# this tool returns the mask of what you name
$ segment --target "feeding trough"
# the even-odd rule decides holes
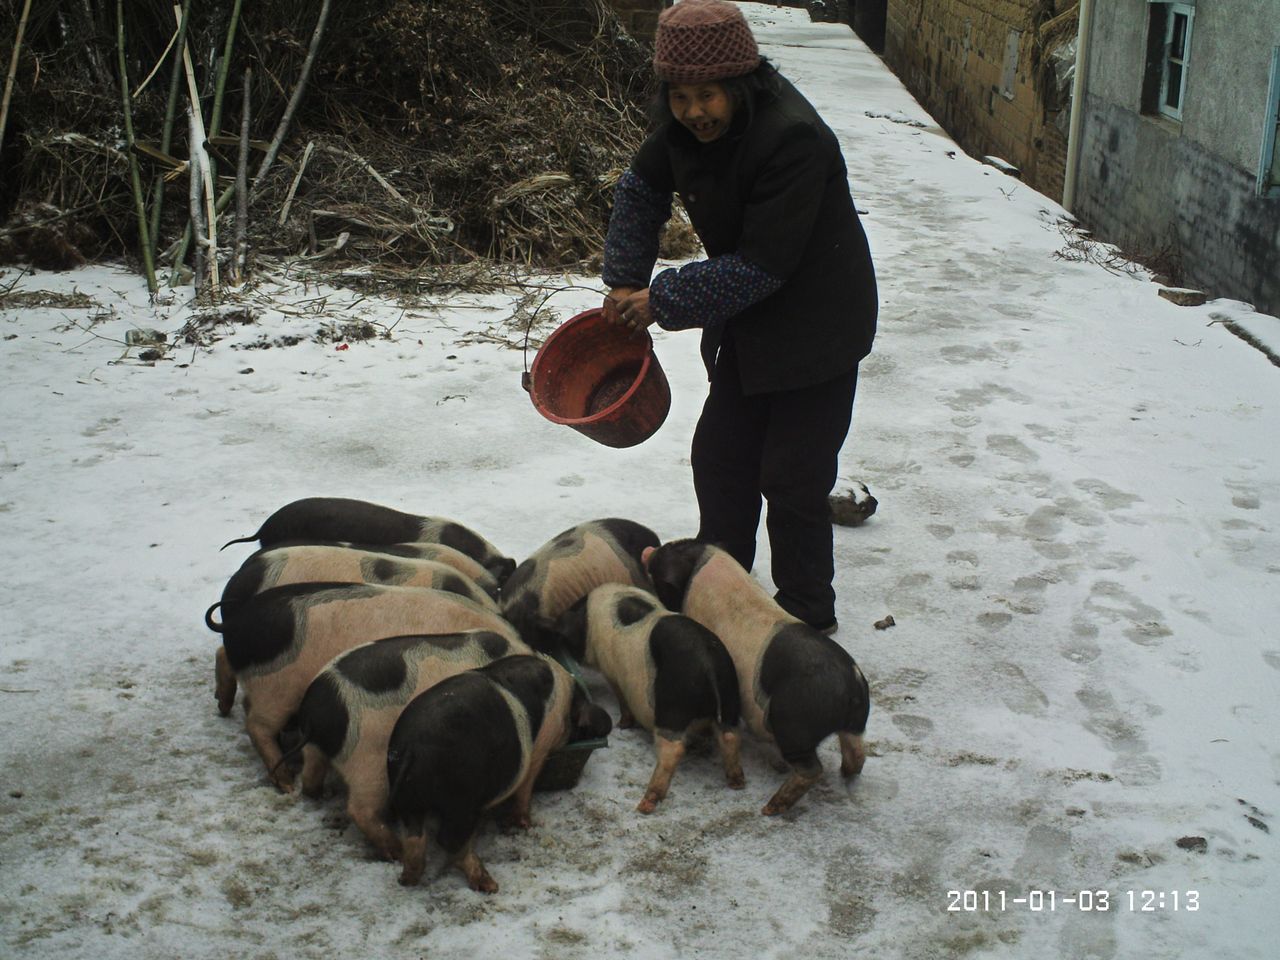
[[[578,783],[588,759],[595,750],[608,746],[607,736],[571,742],[552,752],[548,757],[534,784],[535,792],[550,792],[570,789]],[[586,686],[576,662],[564,652],[554,654],[556,660],[569,671],[578,685],[586,692]]]
[[[653,349],[652,339],[646,330],[636,331],[607,322],[600,307],[576,315],[556,329],[544,342],[523,382],[537,411],[552,422],[569,426],[606,447],[626,448],[640,443],[655,433],[664,422],[670,407],[670,388]]]

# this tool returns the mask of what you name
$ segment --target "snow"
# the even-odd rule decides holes
[[[213,348],[175,347],[151,365],[123,342],[130,329],[160,329],[172,344],[193,313],[187,291],[152,305],[138,276],[102,265],[64,274],[0,274],[0,289],[86,294],[95,305],[9,308],[1,313],[0,574],[4,581],[0,681],[0,955],[39,958],[365,956],[645,957],[1271,957],[1280,931],[1276,858],[1280,644],[1275,632],[1280,561],[1280,376],[1264,354],[1226,329],[1228,320],[1276,351],[1280,322],[1231,300],[1179,308],[1157,296],[1158,284],[1073,230],[1057,204],[959,151],[846,26],[809,23],[802,10],[744,4],[766,52],[811,98],[841,138],[881,279],[882,328],[861,380],[838,490],[864,480],[880,507],[863,526],[836,529],[839,634],[873,683],[866,770],[845,786],[834,740],[823,745],[825,778],[785,817],[757,812],[783,778],[753,743],[744,750],[747,790],[726,790],[713,752],[691,754],[655,815],[634,812],[654,762],[647,734],[616,730],[572,792],[536,795],[530,833],[481,832],[477,850],[502,890],[484,898],[435,858],[421,887],[403,889],[344,816],[340,794],[318,803],[274,792],[235,714],[218,718],[212,697],[215,642],[202,615],[252,545],[218,548],[298,496],[350,496],[465,522],[518,559],[580,520],[625,515],[674,538],[696,529],[687,447],[706,387],[692,333],[654,336],[674,397],[668,423],[642,446],[614,451],[539,418],[519,385],[522,362],[513,293],[444,296],[413,305],[279,276],[244,294],[257,322],[223,322]],[[365,321],[387,334],[367,341],[313,340],[317,327]],[[567,289],[548,301],[562,319],[599,301],[591,290]],[[595,277],[529,278],[551,286],[599,287]],[[1082,910],[1079,891],[1107,891],[1109,909]],[[617,716],[609,691],[593,677],[592,693]],[[763,534],[756,573],[767,582],[768,548]],[[248,349],[288,335],[297,345]]]

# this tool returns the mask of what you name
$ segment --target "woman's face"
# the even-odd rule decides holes
[[[724,135],[729,128],[734,110],[734,101],[724,86],[719,81],[687,84],[670,84],[668,102],[672,115],[702,143],[709,143]]]

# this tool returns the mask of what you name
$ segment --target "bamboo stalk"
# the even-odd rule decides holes
[[[331,0],[324,0],[314,29],[301,75],[262,162],[255,175],[249,199],[253,199],[259,189],[264,177],[277,157],[293,115],[299,105],[317,53],[331,6]],[[175,255],[175,267],[170,281],[175,284],[178,273],[177,266],[185,256],[191,240],[191,227],[190,223]],[[215,214],[223,212],[235,194],[235,190],[233,186],[218,196],[214,208]]]
[[[129,157],[130,176],[136,211],[140,247],[149,290],[153,295],[158,289],[153,262],[144,199],[137,156],[133,149],[135,139],[132,120],[125,47],[123,0],[117,0],[117,43],[119,66],[119,80]]]
[[[267,153],[259,167],[254,179],[254,191],[261,189],[266,175],[278,154],[293,116],[300,103],[316,58],[331,6],[331,0],[323,0],[321,8],[310,42],[307,55],[298,81],[274,135]]]
[[[205,130],[197,83],[188,45],[184,44],[181,53],[187,81],[190,110],[192,138],[189,142],[189,153],[194,172],[199,172],[203,179],[202,194],[206,208],[204,219],[207,231],[208,259],[207,264],[211,291],[216,291],[219,285],[217,250],[216,214],[214,203],[214,188],[208,159],[205,149]]]
[[[224,46],[224,51],[217,78],[209,125],[209,132],[214,135],[219,134],[223,107],[223,101],[228,73],[233,51],[234,39],[236,34],[241,11],[242,0],[235,0]]]
[[[235,0],[228,25],[223,54],[219,63],[209,124],[207,134],[218,135],[220,131],[226,83],[234,48],[234,41],[241,12],[242,0]],[[210,184],[217,184],[217,159],[211,155],[206,158]],[[218,213],[215,205],[208,209],[209,228],[212,236],[216,236],[216,221]],[[213,185],[208,187],[208,203],[214,204]],[[216,249],[213,257],[216,263]]]
[[[172,136],[182,73],[182,57],[175,55],[169,86],[165,117],[162,129],[160,149],[166,154],[171,150]],[[153,181],[150,227],[150,236],[152,244],[153,258],[159,241],[159,231],[164,199],[163,174],[157,174]],[[179,51],[185,49],[187,28],[189,20],[191,0],[183,0],[174,43]]]
[[[247,169],[250,145],[251,95],[251,69],[247,67],[244,71],[241,129],[236,182],[237,209],[233,266],[234,282],[238,284],[245,282],[247,271],[247,222],[248,218]]]
[[[203,153],[193,146],[190,156],[189,165],[190,170],[188,199],[191,225],[196,239],[193,267],[193,289],[198,300],[205,286],[205,278],[206,240],[204,236],[203,211],[201,206],[203,179],[201,170]],[[193,144],[198,144],[203,125],[199,117],[198,108],[198,101],[188,105],[188,121],[189,137]]]
[[[7,123],[7,117],[17,70],[25,29],[28,19],[31,6],[31,0],[25,0],[24,8],[19,21],[8,73],[6,79],[3,97],[0,101],[0,150],[3,150],[5,128]]]

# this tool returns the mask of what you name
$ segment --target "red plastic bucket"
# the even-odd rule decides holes
[[[600,307],[570,318],[549,336],[537,354],[524,383],[536,410],[553,423],[568,425],[598,443],[615,448],[633,447],[653,435],[665,420],[670,408],[670,391],[666,376],[653,352],[651,338],[647,331],[636,331],[606,322]]]

